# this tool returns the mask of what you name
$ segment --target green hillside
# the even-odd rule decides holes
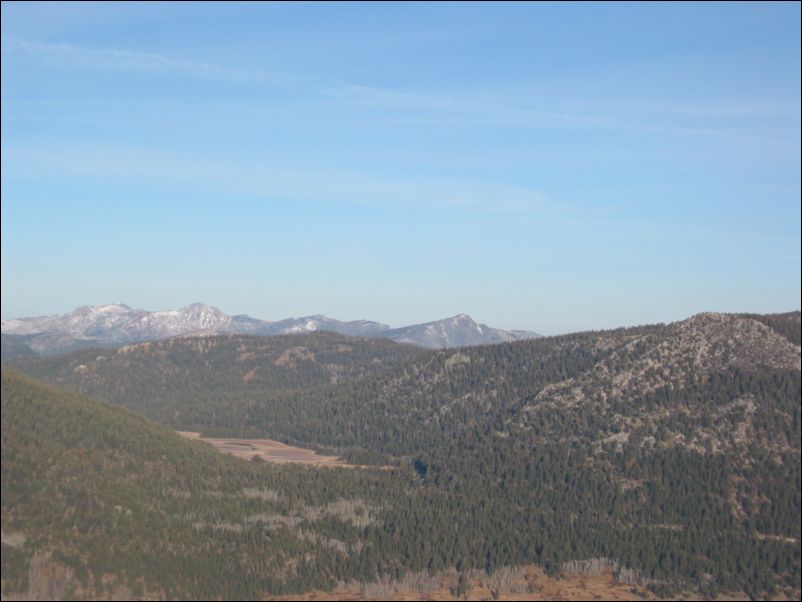
[[[181,339],[181,353],[165,362],[162,348],[136,346],[138,355],[99,359],[75,354],[20,364],[39,374],[77,388],[108,394],[115,402],[148,411],[171,426],[190,426],[228,436],[244,431],[344,450],[352,459],[394,463],[395,471],[346,471],[349,474],[254,467],[241,462],[223,476],[194,464],[188,474],[212,474],[242,491],[248,478],[260,487],[295,491],[296,501],[325,487],[328,504],[349,497],[373,518],[365,528],[350,530],[323,520],[329,538],[345,545],[316,546],[304,534],[285,547],[284,565],[260,564],[249,575],[249,591],[303,589],[313,583],[331,587],[335,580],[355,576],[370,580],[408,570],[440,570],[449,567],[492,569],[537,562],[554,576],[570,561],[607,558],[627,569],[618,577],[664,596],[689,589],[707,593],[744,591],[753,599],[780,593],[796,596],[800,587],[800,405],[802,404],[799,349],[787,319],[705,313],[673,324],[594,332],[443,352],[419,352],[393,366],[359,369],[357,361],[347,380],[311,386],[265,387],[256,396],[241,378],[242,368],[231,351],[227,360],[210,363],[209,356],[228,339]],[[250,541],[248,516],[215,506],[211,515]],[[180,356],[185,375],[200,375],[215,394],[204,394],[183,379],[159,375]],[[287,347],[247,368],[271,374]],[[306,545],[308,557],[285,574],[287,558]],[[158,393],[159,404],[143,403],[138,387]],[[154,474],[177,474],[172,461],[165,461]],[[323,357],[310,338],[303,355]],[[242,558],[264,554],[246,546]],[[284,513],[300,512],[297,506],[284,506]]]
[[[267,337],[238,335],[184,337],[141,343],[116,349],[91,349],[42,358],[18,358],[9,362],[14,367],[32,376],[65,386],[79,393],[135,409],[158,421],[188,430],[196,430],[220,424],[234,428],[239,432],[248,427],[254,404],[279,391],[310,391],[322,386],[351,381],[370,375],[385,372],[412,359],[426,356],[431,352],[381,339],[359,338],[323,332],[300,335],[284,335]]]
[[[331,585],[339,578],[364,577],[365,569],[364,543],[382,539],[380,513],[413,481],[401,474],[374,474],[361,470],[318,470],[295,466],[270,466],[246,462],[219,454],[206,444],[188,441],[136,414],[38,383],[4,367],[2,374],[2,593],[59,599],[63,597],[92,598],[146,596],[174,599],[254,599],[260,591],[283,592]]]

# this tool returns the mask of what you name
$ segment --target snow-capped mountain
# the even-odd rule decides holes
[[[381,337],[430,348],[438,348],[495,343],[539,336],[532,332],[499,330],[475,322],[467,315],[462,314],[439,321],[393,329],[384,324],[365,320],[345,322],[318,315],[274,321],[263,321],[247,315],[230,316],[213,306],[196,303],[177,309],[151,312],[116,303],[102,306],[84,306],[65,314],[2,321],[2,335],[17,349],[21,343],[39,354],[47,355],[78,348],[96,346],[113,346],[177,336],[197,334],[232,333],[262,335],[272,335],[329,331],[351,336]]]
[[[103,306],[83,306],[67,314],[3,321],[2,326],[2,334],[29,335],[37,335],[45,333],[68,335],[78,340],[91,339],[106,343],[123,343],[135,340],[144,340],[167,337],[205,330],[226,330],[233,319],[215,307],[197,303],[175,310],[151,312],[132,308],[126,305],[117,303]]]
[[[469,316],[465,314],[459,314],[452,317],[432,322],[388,330],[383,336],[399,342],[412,344],[429,348],[443,348],[469,346],[498,343],[540,337],[537,333],[519,330],[513,331],[507,331],[493,328],[476,322]]]
[[[130,321],[132,314],[137,313],[145,314],[148,312],[139,312],[124,304],[115,303],[101,306],[87,306],[79,307],[71,313],[31,318],[26,318],[2,321],[2,334],[30,335],[56,331],[77,336],[82,336],[94,330],[106,331],[118,328]]]
[[[81,347],[117,345],[200,332],[226,332],[231,330],[232,318],[215,307],[197,303],[179,309],[153,312],[133,308],[123,304],[116,303],[111,305],[81,307],[67,314],[2,321],[2,334],[20,338],[33,350],[42,354],[50,354]]]
[[[345,322],[329,318],[323,315],[316,315],[300,318],[290,318],[270,323],[269,331],[264,334],[283,334],[302,333],[320,331],[329,331],[351,336],[382,336],[389,330],[389,326],[376,322],[364,320]]]

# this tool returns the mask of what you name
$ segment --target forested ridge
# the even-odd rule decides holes
[[[37,356],[36,352],[31,349],[27,343],[27,337],[20,335],[14,335],[2,334],[0,337],[0,360],[5,361],[15,357],[33,357]]]
[[[8,364],[32,376],[65,386],[80,393],[138,410],[158,421],[191,430],[196,426],[221,421],[241,429],[251,407],[257,400],[280,391],[305,391],[382,372],[429,353],[419,348],[381,339],[350,337],[333,333],[322,332],[313,334],[265,336],[231,335],[184,337],[139,343],[115,349],[90,349],[41,358],[16,358]]]
[[[249,593],[331,587],[337,579],[399,576],[406,571],[479,568],[490,571],[501,566],[537,563],[557,575],[569,561],[606,557],[626,568],[625,579],[664,596],[685,589],[706,593],[744,590],[753,598],[800,589],[800,377],[799,312],[772,316],[705,314],[678,323],[571,335],[433,353],[387,344],[355,353],[362,341],[334,335],[289,336],[267,352],[256,337],[188,338],[134,346],[130,349],[77,352],[45,360],[20,358],[13,364],[38,377],[141,411],[172,427],[223,435],[266,436],[339,451],[356,461],[394,464],[393,471],[324,471],[248,464],[170,442],[194,457],[190,473],[213,474],[223,464],[231,487],[266,487],[299,492],[279,495],[286,516],[310,520],[300,509],[350,498],[365,520],[351,530],[332,512],[313,523],[324,535],[299,535],[298,522],[278,529],[209,502],[202,509],[231,528],[188,530],[192,537],[208,537],[212,543],[186,539],[211,550],[223,534],[241,546],[239,557],[264,559],[246,569]],[[3,412],[3,529],[24,498],[6,498],[6,379],[4,375]],[[267,562],[266,532],[286,538],[284,563]],[[8,584],[6,564],[35,548],[27,544],[4,557],[4,587]],[[157,470],[183,477],[170,458]],[[190,598],[209,584],[182,584]],[[149,585],[146,590],[174,596],[176,592]],[[14,375],[14,387],[35,385]]]
[[[388,575],[403,566],[399,553],[383,547],[390,522],[409,505],[427,506],[425,499],[439,495],[417,479],[412,471],[328,470],[242,461],[216,452],[204,443],[189,441],[139,415],[42,384],[4,367],[2,377],[2,442],[3,592],[57,597],[152,596],[163,598],[195,598],[256,599],[261,591],[282,592],[329,586],[338,579],[370,579],[380,566]],[[391,500],[404,500],[395,508]]]

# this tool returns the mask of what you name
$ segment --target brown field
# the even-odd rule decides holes
[[[615,582],[611,575],[593,576],[569,575],[561,579],[552,579],[546,576],[539,567],[529,566],[520,568],[514,579],[495,589],[497,597],[493,598],[493,589],[481,578],[472,578],[466,595],[456,597],[451,590],[457,583],[457,576],[452,573],[430,578],[437,584],[427,583],[424,591],[417,591],[412,587],[401,583],[354,585],[341,586],[330,592],[312,591],[302,595],[271,597],[265,596],[264,600],[410,600],[430,600],[434,601],[463,600],[518,600],[522,601],[539,600],[604,600],[617,601],[650,599],[648,594],[631,586]]]
[[[199,440],[210,444],[222,453],[226,453],[245,460],[251,460],[256,456],[266,461],[276,463],[296,463],[324,467],[337,467],[354,468],[356,465],[348,464],[339,457],[319,455],[313,450],[288,445],[274,440],[264,439],[216,438],[201,437],[200,433],[194,432],[177,431],[178,434],[189,439]]]

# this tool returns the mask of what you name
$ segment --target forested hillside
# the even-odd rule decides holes
[[[256,599],[260,592],[304,591],[313,587],[330,587],[339,579],[371,579],[380,566],[388,575],[403,564],[396,546],[386,546],[399,519],[393,500],[401,500],[401,508],[431,494],[409,473],[348,469],[326,470],[245,462],[218,453],[204,443],[188,441],[134,413],[41,384],[4,367],[2,373],[2,593],[38,599],[129,597],[142,596],[173,599]]]
[[[793,401],[793,386],[799,375],[798,313],[758,317],[706,313],[678,323],[559,336],[496,345],[432,352],[372,339],[355,339],[327,333],[279,337],[200,337],[145,343],[118,350],[83,351],[50,358],[17,358],[12,365],[36,377],[140,411],[176,428],[233,436],[243,433],[340,448],[359,447],[403,455],[438,448],[471,429],[552,441],[563,438],[597,448],[623,447],[630,432],[645,445],[670,440],[696,446],[731,446],[758,437],[775,439],[775,427],[751,419],[755,411],[751,388],[780,387],[779,397]],[[788,423],[790,407],[759,406],[759,413],[785,417],[785,447],[799,447],[794,422]],[[744,413],[749,419],[743,429],[763,428],[733,442],[734,423]]]
[[[772,329],[786,337],[790,341],[796,345],[802,344],[802,329],[800,326],[802,314],[799,311],[777,314],[742,314],[743,317],[754,319],[762,322],[771,327]]]
[[[324,385],[357,380],[365,376],[386,371],[411,359],[432,353],[415,347],[381,339],[349,337],[333,333],[321,332],[307,334],[270,336],[226,335],[176,338],[140,343],[116,349],[91,349],[42,358],[21,358],[10,361],[11,365],[33,376],[68,387],[80,393],[138,410],[157,420],[189,430],[219,422],[240,429],[247,427],[256,401],[281,390],[310,391]]]
[[[313,376],[301,383],[299,373],[310,361],[336,352],[341,339],[288,339],[287,345],[244,367],[238,358],[250,351],[225,351],[231,339],[182,339],[173,353],[169,341],[103,356],[99,351],[42,360],[14,360],[32,373],[141,410],[174,427],[191,428],[228,436],[245,432],[342,450],[351,459],[394,464],[395,471],[320,477],[305,472],[302,479],[333,479],[371,506],[372,528],[336,539],[355,545],[345,560],[330,561],[325,554],[305,565],[302,580],[269,581],[270,588],[300,588],[311,580],[323,586],[353,574],[367,580],[408,571],[474,567],[491,571],[501,566],[537,563],[554,576],[573,561],[605,558],[621,567],[618,578],[665,595],[682,590],[747,592],[750,596],[797,595],[800,587],[800,348],[792,317],[704,314],[673,324],[584,333],[475,348],[393,355],[375,368],[353,366],[333,380],[329,371],[308,368]],[[259,374],[270,375],[259,390],[248,388]],[[192,374],[203,380],[204,388],[185,383]],[[158,404],[138,391],[139,384],[157,398]],[[250,382],[241,378],[244,370],[255,370]],[[286,358],[285,371],[276,371],[279,358]]]
[[[28,345],[24,336],[2,334],[0,337],[0,360],[5,361],[15,357],[27,356],[32,357],[38,355]]]

